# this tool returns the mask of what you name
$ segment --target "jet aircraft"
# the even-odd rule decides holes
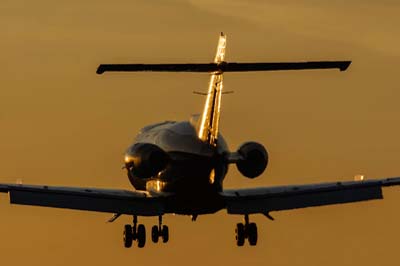
[[[228,166],[234,163],[242,175],[251,179],[260,176],[267,167],[269,158],[267,150],[262,144],[251,141],[244,142],[236,151],[230,151],[226,142],[219,130],[221,103],[223,93],[223,72],[300,70],[307,69],[338,69],[345,72],[351,61],[278,62],[274,63],[231,63],[225,61],[226,36],[221,32],[214,62],[197,64],[101,64],[97,70],[98,74],[115,71],[205,72],[210,74],[210,80],[204,108],[199,116],[194,116],[188,121],[167,121],[147,126],[140,131],[132,145],[126,150],[124,161],[128,179],[136,190],[105,189],[74,187],[61,187],[42,185],[8,184],[0,184],[0,192],[9,193],[10,203],[14,204],[31,205],[110,213],[114,214],[108,222],[112,222],[122,215],[133,216],[132,223],[124,225],[123,244],[127,249],[135,243],[142,249],[146,243],[146,227],[142,224],[138,224],[138,216],[151,216],[158,217],[158,223],[151,228],[151,238],[154,243],[161,241],[165,243],[169,241],[169,227],[163,224],[163,215],[168,214],[189,215],[194,222],[199,215],[212,214],[224,209],[230,214],[244,216],[244,221],[236,224],[235,232],[236,246],[244,246],[246,239],[250,246],[256,245],[258,240],[257,225],[249,220],[251,214],[262,214],[273,220],[269,212],[317,206],[364,201],[383,198],[382,187],[400,185],[400,177],[365,180],[361,178],[354,181],[268,187],[223,190],[223,181],[228,172]]]

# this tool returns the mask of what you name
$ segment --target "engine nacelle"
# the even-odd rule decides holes
[[[250,178],[254,178],[262,174],[266,168],[268,164],[268,153],[264,146],[258,143],[254,142],[246,142],[240,146],[237,152],[243,158],[236,162],[237,168],[243,176]]]
[[[164,169],[165,169],[169,161],[169,157],[167,153],[157,146],[153,144],[147,143],[137,143],[127,150],[125,157],[125,164],[128,170],[134,175],[141,178],[149,178],[154,176]]]

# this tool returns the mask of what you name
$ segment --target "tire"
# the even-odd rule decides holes
[[[164,225],[163,225],[161,233],[162,235],[163,243],[167,243],[169,240],[169,230],[168,226]]]
[[[158,229],[158,226],[154,225],[152,228],[152,235],[151,233],[152,238],[152,242],[154,243],[158,243],[160,233]]]
[[[146,240],[146,233],[145,226],[143,224],[139,224],[138,226],[137,233],[137,238],[138,246],[139,248],[143,248],[145,246]]]
[[[130,248],[132,246],[133,238],[132,230],[132,226],[128,224],[127,223],[124,227],[123,238],[123,240],[125,248]]]
[[[237,246],[243,246],[245,241],[245,232],[244,225],[242,223],[238,223],[236,226],[235,233],[236,238],[236,242]]]
[[[249,243],[251,246],[255,246],[257,244],[258,236],[257,227],[255,223],[250,223],[248,226],[248,239]]]

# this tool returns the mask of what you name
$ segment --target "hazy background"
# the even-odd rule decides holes
[[[392,0],[378,1],[343,0],[331,1],[299,0],[241,1],[224,0],[174,1],[32,1],[2,0],[0,7],[0,181],[56,185],[106,187],[131,189],[125,173],[121,169],[123,152],[143,125],[163,120],[182,120],[201,110],[205,98],[191,93],[207,89],[207,74],[174,74],[128,73],[96,75],[95,71],[99,63],[130,63],[210,62],[214,57],[219,31],[227,33],[227,61],[244,61],[354,60],[347,72],[331,71],[231,74],[225,74],[225,89],[236,92],[223,97],[221,129],[233,150],[246,140],[256,140],[266,145],[271,156],[269,168],[264,175],[255,180],[244,179],[232,166],[225,182],[226,187],[245,187],[347,180],[360,173],[370,177],[386,177],[400,175],[399,73],[400,57],[400,2]],[[193,224],[188,217],[167,215],[164,222],[170,226],[171,238],[169,245],[147,243],[146,249],[124,249],[122,245],[122,227],[131,217],[122,217],[113,224],[106,224],[108,214],[9,205],[7,195],[0,195],[0,250],[2,263],[13,265],[86,265],[90,264],[103,265],[206,265],[225,263],[235,265],[398,265],[399,214],[400,188],[389,188],[384,191],[386,200],[382,201],[272,213],[277,221],[271,222],[261,215],[252,216],[259,226],[259,243],[257,247],[236,248],[234,240],[234,227],[243,217],[229,216],[223,210],[216,215],[202,216]],[[148,231],[158,218],[141,218]]]

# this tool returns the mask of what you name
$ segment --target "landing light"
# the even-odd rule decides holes
[[[132,161],[132,157],[129,155],[125,155],[124,159],[125,163],[130,163],[128,162]]]
[[[212,169],[209,176],[209,182],[210,184],[214,184],[215,180],[215,169]]]
[[[354,181],[363,181],[364,179],[364,175],[355,175],[354,177]]]

